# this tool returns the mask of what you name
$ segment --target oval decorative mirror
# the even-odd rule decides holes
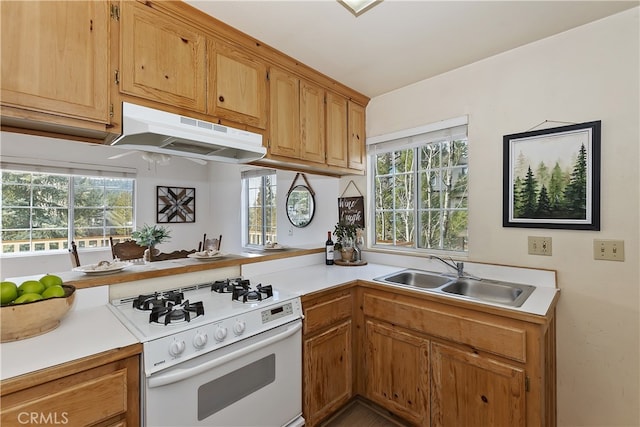
[[[300,173],[297,174],[288,193],[286,201],[286,206],[287,216],[292,225],[299,228],[306,227],[312,221],[315,211],[315,206],[314,193],[310,186],[304,185],[294,185]]]

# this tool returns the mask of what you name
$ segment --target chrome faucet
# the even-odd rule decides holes
[[[436,259],[440,261],[449,267],[455,270],[456,270],[458,278],[460,278],[464,277],[464,263],[462,262],[455,262],[455,265],[452,259],[451,262],[445,260],[439,257],[434,255],[430,255],[431,260],[432,259]]]

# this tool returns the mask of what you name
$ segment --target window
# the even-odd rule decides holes
[[[276,175],[275,170],[269,169],[255,169],[242,172],[242,181],[244,198],[244,203],[243,216],[245,220],[244,241],[246,246],[263,246],[268,242],[277,242],[276,189]]]
[[[98,247],[109,246],[109,237],[120,239],[128,238],[134,228],[134,180],[129,178],[101,177],[13,170],[2,169],[2,253],[43,253],[68,249],[70,241],[74,240],[79,247]]]
[[[466,117],[391,135],[369,139],[369,155],[373,194],[371,198],[374,229],[374,246],[401,248],[417,250],[434,250],[466,252],[468,240],[468,141],[466,135]]]

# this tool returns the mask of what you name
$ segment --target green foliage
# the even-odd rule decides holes
[[[550,173],[548,168],[544,163],[540,163],[537,169],[537,175],[528,167],[525,177],[516,176],[513,184],[514,204],[514,218],[533,218],[582,219],[586,218],[587,182],[587,175],[586,150],[583,143],[579,150],[572,170],[564,172],[557,161]],[[523,160],[518,157],[518,164]],[[516,170],[521,167],[516,165]]]
[[[170,238],[170,230],[163,226],[154,225],[152,226],[145,224],[141,228],[137,230],[132,233],[132,237],[139,245],[144,246],[151,247],[169,240]]]
[[[468,215],[468,187],[469,183],[467,162],[468,154],[467,140],[434,142],[415,149],[409,149],[380,154],[376,156],[374,183],[375,209],[375,244],[386,245],[455,250],[466,250]]]
[[[338,222],[335,226],[333,234],[336,236],[335,248],[339,250],[342,246],[343,239],[349,238],[355,240],[357,233],[358,228],[356,225],[343,222]]]

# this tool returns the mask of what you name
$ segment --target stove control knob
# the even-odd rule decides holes
[[[227,328],[218,326],[218,327],[214,333],[214,338],[217,342],[221,342],[222,341],[226,338],[227,334]]]
[[[185,342],[183,341],[173,341],[170,345],[169,349],[169,353],[173,356],[179,356],[185,349]]]
[[[196,333],[196,334],[193,339],[193,346],[198,349],[201,349],[205,347],[208,341],[208,337],[207,334]]]
[[[238,336],[242,334],[245,330],[246,324],[245,322],[241,320],[237,320],[233,327],[233,330],[234,334]]]

